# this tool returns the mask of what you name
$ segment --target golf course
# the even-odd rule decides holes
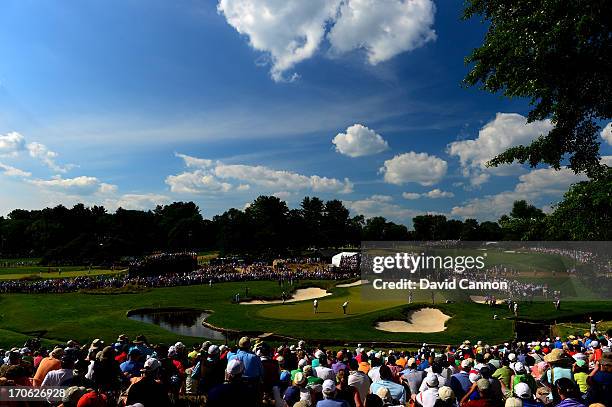
[[[471,301],[444,302],[444,292],[436,293],[437,303],[432,305],[430,294],[424,291],[416,294],[412,304],[400,301],[387,301],[368,286],[339,287],[340,281],[302,281],[288,289],[270,281],[250,281],[179,287],[134,289],[129,291],[80,292],[59,294],[0,294],[0,346],[21,342],[33,335],[40,335],[44,343],[64,342],[70,339],[84,341],[99,337],[110,341],[121,332],[133,336],[144,333],[150,341],[170,343],[180,339],[188,343],[196,342],[202,338],[178,335],[155,324],[137,321],[128,318],[128,312],[136,310],[189,310],[210,312],[206,322],[220,329],[255,335],[266,333],[295,338],[342,343],[361,341],[416,343],[450,343],[469,338],[486,340],[491,343],[505,341],[514,338],[514,323],[512,315],[503,304],[494,308]],[[609,315],[612,301],[577,301],[565,302],[561,311],[556,311],[550,302],[521,303],[521,319],[540,322],[560,319],[583,324],[589,314]],[[408,320],[411,311],[434,307],[450,318],[445,323],[444,336],[434,332],[424,333],[415,332],[407,333],[387,332],[375,328],[379,321]],[[231,299],[239,292],[246,302],[250,299],[277,300],[283,290],[295,290],[306,287],[317,287],[329,290],[332,294],[319,299],[318,313],[314,313],[312,300],[267,304],[236,304]],[[343,314],[341,303],[348,301],[347,314]]]

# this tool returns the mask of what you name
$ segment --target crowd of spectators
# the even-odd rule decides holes
[[[84,290],[103,289],[112,288],[117,289],[128,286],[154,287],[163,287],[213,284],[224,282],[253,281],[292,281],[316,279],[317,280],[343,280],[359,277],[359,270],[352,270],[334,269],[325,265],[293,268],[283,267],[274,269],[266,264],[255,264],[248,267],[240,268],[235,264],[225,264],[223,265],[205,265],[193,272],[167,273],[157,275],[91,276],[81,276],[73,278],[62,278],[35,280],[8,280],[0,281],[0,293],[63,293]]]
[[[308,407],[370,407],[393,406],[442,407],[553,407],[612,406],[612,357],[608,334],[587,332],[583,335],[526,342],[517,341],[495,345],[466,341],[458,346],[440,346],[424,344],[418,350],[389,350],[359,345],[355,348],[327,348],[300,341],[295,344],[283,344],[275,347],[259,339],[241,338],[237,344],[228,346],[204,342],[189,347],[181,342],[170,345],[149,343],[143,335],[131,340],[124,334],[109,344],[98,338],[85,345],[71,340],[52,349],[44,349],[34,340],[26,347],[0,351],[0,393],[15,385],[40,387],[61,386],[66,389],[61,406],[68,407],[142,406],[146,407],[187,406],[228,407],[233,406]]]

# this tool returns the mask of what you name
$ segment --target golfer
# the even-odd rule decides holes
[[[348,301],[346,301],[342,304],[343,314],[346,314],[346,310],[348,306]]]
[[[313,307],[315,315],[318,311],[318,301],[316,298],[313,302]]]

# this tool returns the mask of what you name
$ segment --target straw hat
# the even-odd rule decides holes
[[[549,354],[544,357],[544,361],[551,363],[562,361],[567,359],[567,355],[565,353],[562,349],[553,349]]]

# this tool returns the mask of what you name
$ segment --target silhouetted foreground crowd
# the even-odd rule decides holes
[[[51,350],[42,349],[36,340],[29,342],[27,347],[2,351],[5,356],[0,365],[0,394],[15,385],[42,387],[63,385],[67,389],[61,405],[65,407],[108,406],[201,406],[216,407],[249,406],[300,407],[368,407],[391,406],[450,407],[550,407],[612,406],[612,355],[610,351],[609,334],[595,333],[531,342],[514,342],[493,346],[465,341],[459,346],[442,348],[425,344],[417,351],[370,349],[359,344],[355,349],[327,349],[302,342],[273,347],[268,343],[244,337],[234,346],[199,343],[190,348],[179,342],[171,346],[149,343],[142,335],[131,341],[125,334],[109,345],[98,339],[85,345],[70,341]],[[12,402],[6,405],[26,406],[49,405],[22,402]]]

